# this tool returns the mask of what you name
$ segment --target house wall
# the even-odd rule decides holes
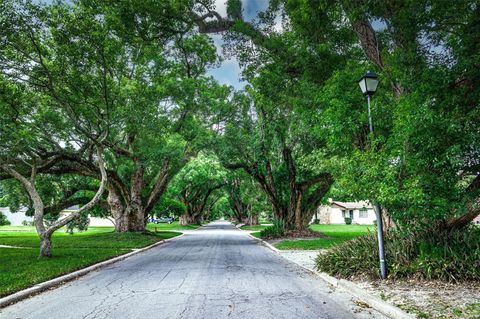
[[[362,224],[369,225],[373,224],[376,219],[375,213],[373,209],[367,209],[368,214],[366,218],[360,218],[360,210],[358,209],[354,209],[353,211],[353,215],[352,224]],[[345,224],[344,218],[342,213],[342,209],[335,207],[331,209],[330,222],[332,224]]]
[[[23,221],[32,222],[34,217],[26,216],[25,211],[25,209],[21,209],[20,211],[14,213],[10,211],[11,210],[7,207],[0,207],[0,211],[5,215],[10,222],[12,226],[21,226]]]
[[[480,215],[478,215],[473,221],[474,224],[480,224]]]
[[[112,221],[106,218],[102,218],[89,216],[90,222],[89,226],[100,227],[113,227],[114,225]]]
[[[93,217],[89,215],[88,217],[90,220],[89,226],[98,227],[113,227],[114,225],[112,221],[106,218]],[[61,214],[61,218],[62,218],[72,213],[71,211],[63,211]]]
[[[29,222],[33,222],[33,217],[26,216],[25,209],[19,211],[14,213],[12,213],[8,207],[0,207],[0,212],[5,215],[10,222],[12,226],[22,226],[22,222],[25,221]],[[112,221],[106,218],[101,218],[89,216],[90,222],[89,226],[100,227],[113,227],[114,225]],[[71,213],[67,211],[60,214],[62,218]]]
[[[336,207],[332,207],[331,210],[330,219],[330,223],[333,224],[345,224],[344,218],[342,215],[342,211],[341,209]]]
[[[369,225],[373,224],[376,219],[376,217],[375,213],[373,209],[367,209],[367,213],[368,213],[366,218],[360,218],[360,210],[355,210],[354,213],[354,218],[353,223],[358,224],[365,224]]]
[[[320,224],[330,224],[331,207],[328,205],[322,205],[317,208],[317,215]],[[315,214],[314,214],[311,219],[310,224],[314,223],[315,219]]]

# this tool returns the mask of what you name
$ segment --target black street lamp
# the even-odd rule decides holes
[[[371,97],[375,94],[379,82],[378,77],[374,72],[368,71],[358,82],[362,92],[365,95],[367,95],[368,103],[368,109],[369,125],[370,133],[374,133],[371,112]],[[372,203],[374,207],[376,215],[377,221],[377,234],[379,250],[380,272],[381,278],[385,279],[387,275],[387,269],[385,261],[384,243],[383,228],[382,213],[380,205],[377,203]]]
[[[379,82],[378,77],[374,72],[368,71],[358,82],[363,94],[367,95],[368,101],[368,108],[369,124],[370,132],[373,133],[373,127],[371,113],[371,108],[370,104],[371,102],[371,98],[375,93]]]

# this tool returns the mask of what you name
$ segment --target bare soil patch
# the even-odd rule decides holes
[[[391,303],[408,312],[414,314],[419,318],[438,319],[462,318],[463,319],[476,319],[480,318],[480,282],[470,282],[448,283],[436,281],[403,280],[401,281],[377,281],[355,280],[356,284],[370,293],[379,297],[386,301]]]

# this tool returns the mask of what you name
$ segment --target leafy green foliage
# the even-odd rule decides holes
[[[206,219],[212,221],[221,219],[229,215],[230,207],[229,203],[229,199],[226,194],[223,194],[213,205],[209,211],[207,212]]]
[[[260,231],[260,236],[261,238],[270,239],[279,238],[285,235],[285,226],[283,220],[278,219],[274,219],[273,221],[273,225],[265,228]]]
[[[206,215],[212,211],[218,201],[223,197],[223,193],[221,189],[225,183],[226,171],[221,165],[216,156],[201,151],[196,157],[191,159],[175,176],[167,192],[169,196],[175,196],[185,205],[186,209],[185,213],[190,218],[197,219],[192,222],[200,222]]]
[[[388,232],[385,241],[386,256],[390,272],[389,276],[394,278],[405,277],[419,277],[425,279],[437,279],[450,281],[467,280],[478,280],[480,276],[479,260],[480,254],[480,227],[471,226],[465,230],[458,230],[450,232],[441,231],[406,235],[399,232]],[[318,256],[316,260],[316,264],[319,270],[324,271],[332,275],[345,278],[364,275],[375,278],[379,277],[378,270],[378,249],[375,234],[371,234],[353,239],[333,248],[326,253]]]
[[[219,61],[213,42],[208,36],[196,32],[190,22],[193,2],[183,0],[177,4],[149,2],[147,11],[145,4],[134,0],[109,5],[88,1],[46,4],[8,0],[1,3],[0,25],[2,44],[0,48],[0,87],[1,127],[9,130],[7,135],[2,133],[0,155],[13,165],[26,160],[15,161],[15,155],[25,154],[25,149],[35,149],[34,154],[43,158],[49,154],[56,159],[48,172],[42,172],[42,178],[52,171],[59,175],[71,173],[98,179],[98,169],[92,160],[90,143],[101,138],[110,177],[116,181],[109,184],[110,192],[116,194],[124,206],[135,207],[137,215],[150,213],[173,177],[204,144],[209,135],[207,119],[211,114],[210,110],[222,105],[230,90],[219,85],[204,73]],[[138,216],[136,228],[141,230],[144,217]],[[123,216],[125,212],[115,212],[114,216]],[[168,31],[163,27],[168,20]],[[65,150],[70,152],[65,160]]]
[[[165,216],[174,216],[178,217],[186,212],[186,206],[181,202],[177,200],[171,198],[165,197],[163,197],[156,206],[155,209],[155,216],[158,218]]]
[[[0,212],[0,226],[4,226],[12,224],[11,223],[4,214]]]
[[[89,227],[90,220],[87,214],[81,214],[79,217],[73,220],[66,225],[66,232],[70,234],[73,234],[75,229],[80,232],[83,232],[88,230],[88,225]]]
[[[467,213],[480,192],[474,181],[479,178],[478,156],[480,147],[478,101],[480,88],[466,84],[478,81],[479,73],[471,68],[478,60],[478,45],[471,40],[480,34],[480,30],[472,25],[478,25],[478,7],[471,1],[464,2],[452,16],[447,4],[419,1],[397,8],[392,2],[379,5],[369,2],[352,2],[347,5],[325,5],[315,2],[291,0],[283,0],[284,8],[292,23],[292,30],[305,41],[304,45],[317,55],[317,64],[325,64],[324,50],[330,54],[333,47],[342,60],[331,73],[321,72],[325,80],[318,88],[312,103],[320,107],[312,118],[322,124],[312,129],[325,138],[327,147],[315,155],[309,165],[317,165],[321,160],[334,176],[336,182],[330,193],[337,198],[377,200],[400,227],[425,229]],[[380,85],[371,105],[375,134],[369,134],[366,100],[360,93],[356,81],[367,69],[373,69],[380,75]],[[368,25],[375,19],[371,35],[377,43],[368,42],[354,27],[364,22]],[[366,44],[375,46],[378,50],[374,55]],[[329,47],[332,40],[336,43]]]

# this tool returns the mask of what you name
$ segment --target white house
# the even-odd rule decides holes
[[[473,221],[474,224],[480,225],[480,213]]]
[[[373,224],[376,219],[375,213],[372,205],[368,201],[350,202],[342,202],[329,199],[329,204],[318,207],[316,216],[314,215],[311,222],[313,222],[315,218],[318,218],[320,224],[345,224],[345,217],[350,217],[352,220],[352,224],[366,224],[368,225]]]
[[[19,226],[23,225],[24,220],[29,223],[33,222],[33,217],[26,215],[26,210],[24,207],[17,212],[11,212],[9,207],[0,207],[0,211],[10,222],[12,226]],[[95,217],[89,215],[90,222],[88,226],[101,227],[113,227],[114,225],[113,221],[107,218],[103,218]],[[60,214],[60,218],[61,218],[75,211],[78,207],[74,206],[64,210]]]
[[[90,221],[89,226],[98,227],[113,227],[114,225],[113,221],[112,220],[108,218],[94,217],[90,215],[88,215],[88,217]],[[65,217],[79,209],[78,205],[74,206],[66,209],[61,212],[60,213],[60,218],[61,218]]]
[[[13,213],[10,211],[9,207],[0,207],[0,211],[2,214],[6,216],[7,220],[9,220],[12,226],[20,226],[24,224],[21,224],[25,221],[29,223],[33,222],[33,217],[29,216],[26,215],[26,209],[21,209],[17,212]]]

